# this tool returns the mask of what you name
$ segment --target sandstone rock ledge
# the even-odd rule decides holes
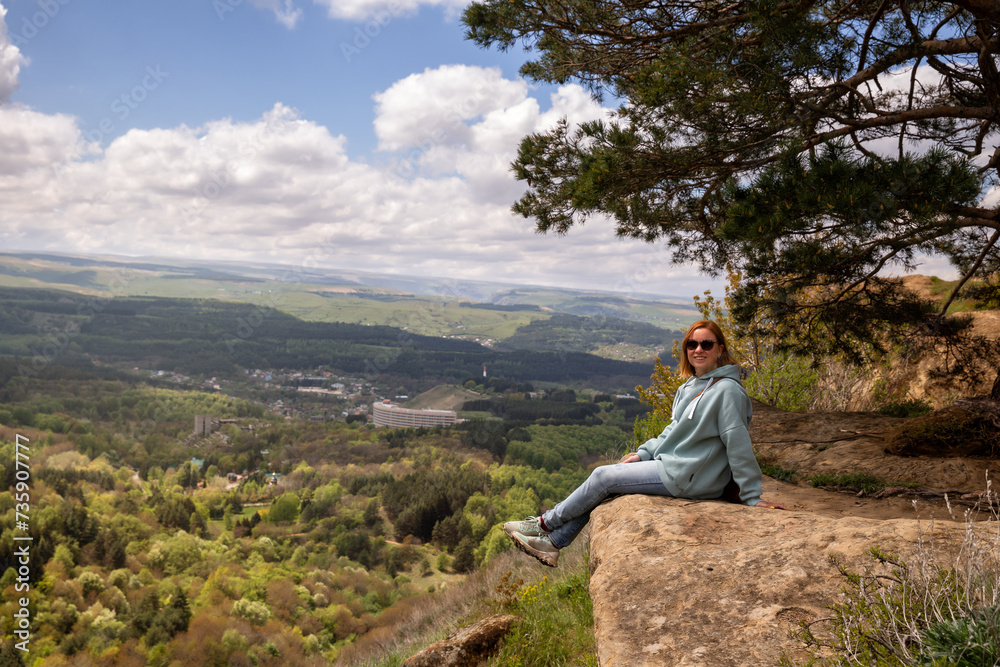
[[[874,545],[908,556],[920,538],[932,538],[936,552],[945,552],[960,539],[964,526],[944,521],[932,524],[911,519],[885,520],[825,517],[806,512],[759,509],[719,502],[630,495],[603,504],[593,512],[590,527],[590,593],[594,604],[595,632],[601,666],[637,666],[736,667],[775,665],[783,654],[796,660],[806,657],[801,643],[788,635],[802,622],[830,616],[827,606],[838,599],[844,581],[828,558],[834,554],[858,572],[873,563],[866,552]]]

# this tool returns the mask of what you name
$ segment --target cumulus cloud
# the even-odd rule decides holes
[[[415,13],[423,5],[444,8],[450,16],[456,16],[460,10],[469,4],[470,0],[313,0],[316,4],[326,7],[330,18],[359,21],[370,19],[378,15],[397,16]]]
[[[3,4],[0,4],[0,105],[9,102],[10,96],[17,90],[19,83],[19,74],[22,66],[26,66],[28,62],[18,47],[11,43],[5,18],[7,11]]]
[[[0,106],[0,176],[24,174],[40,169],[47,170],[53,165],[79,159],[96,151],[97,147],[84,141],[74,118],[61,114],[43,114],[19,105]]]
[[[376,109],[375,129],[381,150],[397,150],[423,145],[430,141],[437,143],[460,143],[469,139],[469,128],[466,121],[480,117],[490,111],[519,103],[527,97],[527,85],[523,82],[504,79],[499,68],[483,68],[464,65],[446,65],[409,76],[397,82],[384,92],[375,95]]]
[[[423,72],[396,83],[378,96],[374,121],[383,150],[378,161],[350,158],[344,138],[279,103],[251,123],[220,119],[200,126],[131,130],[104,146],[86,140],[73,118],[9,106],[0,109],[0,247],[22,249],[184,257],[207,260],[254,260],[381,272],[669,294],[704,290],[704,277],[672,266],[663,248],[615,239],[612,226],[596,221],[563,237],[535,235],[532,222],[510,214],[509,206],[524,190],[508,171],[520,137],[544,129],[561,116],[581,121],[608,113],[576,85],[558,88],[544,112],[523,82],[504,80],[496,70],[451,66]],[[446,109],[456,113],[443,120]]]
[[[380,148],[394,157],[394,173],[403,176],[418,174],[433,178],[456,173],[477,200],[508,206],[523,192],[523,185],[513,179],[509,169],[521,138],[530,133],[544,131],[562,118],[577,123],[608,116],[610,110],[602,107],[580,86],[573,84],[562,86],[551,95],[549,109],[543,112],[524,82],[504,79],[499,70],[450,64],[404,78],[376,97],[376,117],[374,122]]]

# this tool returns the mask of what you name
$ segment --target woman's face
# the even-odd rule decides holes
[[[698,377],[717,368],[723,350],[711,330],[707,328],[699,328],[694,331],[688,340],[686,353],[689,362]],[[711,350],[704,350],[702,343],[711,343]],[[697,341],[698,345],[694,350],[690,348]]]

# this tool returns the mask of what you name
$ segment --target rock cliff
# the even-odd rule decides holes
[[[829,559],[834,556],[858,572],[873,562],[866,553],[872,545],[909,556],[921,537],[932,538],[936,549],[945,549],[961,540],[963,524],[902,519],[885,520],[847,516],[838,518],[810,512],[757,509],[715,501],[701,501],[634,495],[618,497],[594,510],[591,523],[590,590],[594,605],[595,631],[600,664],[605,667],[675,666],[708,667],[775,665],[783,655],[800,660],[806,656],[802,643],[790,636],[801,621],[813,621],[830,615],[826,606],[838,599],[844,579]]]
[[[752,436],[759,455],[785,469],[798,471],[799,483],[788,484],[765,478],[764,497],[790,507],[790,511],[751,508],[717,501],[698,501],[646,496],[621,496],[595,509],[590,526],[591,591],[600,664],[605,667],[671,666],[708,667],[775,665],[784,654],[797,661],[807,657],[802,642],[790,636],[802,622],[829,617],[827,606],[839,599],[845,580],[830,560],[832,555],[858,573],[874,563],[867,552],[873,546],[912,557],[920,542],[923,553],[936,553],[943,563],[965,532],[965,522],[952,519],[940,498],[947,492],[956,504],[971,506],[999,466],[989,459],[902,457],[885,452],[885,437],[901,420],[865,413],[794,414],[756,406]],[[825,473],[838,474],[860,472],[907,484],[886,490],[899,495],[880,499],[837,493],[811,487],[802,477]]]
[[[1000,467],[994,459],[953,456],[897,456],[886,452],[888,435],[909,420],[862,412],[789,413],[755,403],[751,435],[758,458],[798,472],[801,477],[825,473],[836,474],[859,472],[877,476],[889,482],[906,482],[939,493],[947,491],[953,495],[985,490],[988,477],[994,483],[994,489],[1000,487]]]

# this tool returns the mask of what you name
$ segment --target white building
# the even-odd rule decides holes
[[[434,410],[428,409],[416,410],[403,408],[386,401],[373,404],[373,421],[376,426],[383,426],[396,428],[417,427],[425,427],[454,424],[458,422],[457,412],[448,410]]]

